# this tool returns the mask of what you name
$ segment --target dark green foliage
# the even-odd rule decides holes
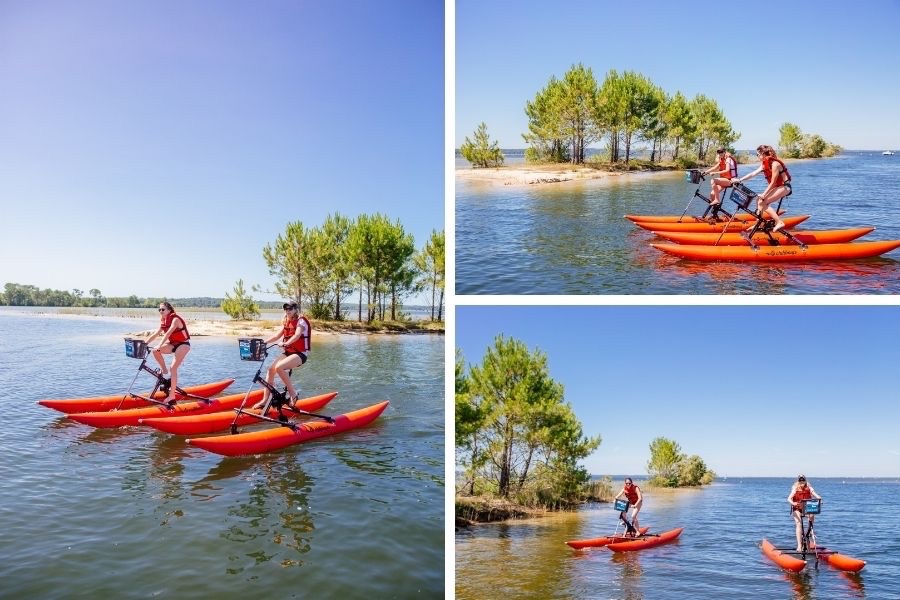
[[[499,147],[498,142],[490,140],[486,125],[483,121],[478,127],[474,134],[474,140],[470,140],[468,135],[460,147],[460,154],[476,168],[495,167],[500,166],[504,160],[503,154]]]
[[[695,144],[697,160],[706,160],[716,146],[733,144],[739,137],[716,103],[701,94],[689,101],[679,91],[671,96],[641,73],[610,71],[602,83],[598,85],[590,69],[578,64],[572,66],[560,80],[553,75],[546,86],[525,106],[529,131],[522,136],[529,145],[525,160],[533,162],[559,162],[567,160],[577,164],[585,163],[586,149],[593,142],[606,141],[610,163],[630,163],[634,142],[650,142],[650,162],[659,162],[666,152],[676,161],[684,147]]]
[[[679,444],[673,440],[662,437],[656,437],[650,444],[650,459],[647,466],[651,484],[663,487],[697,486],[709,483],[715,478],[715,473],[708,469],[702,459],[696,455],[688,456],[682,453]]]
[[[227,293],[221,304],[221,309],[233,319],[242,320],[246,320],[258,317],[260,313],[258,304],[247,293],[244,288],[243,280],[239,279],[236,283],[233,289],[234,296]]]
[[[457,461],[466,469],[460,490],[470,494],[495,495],[529,505],[556,507],[568,505],[580,499],[584,485],[590,478],[579,462],[599,446],[601,437],[586,437],[571,407],[563,398],[563,386],[550,378],[546,355],[538,350],[530,352],[522,342],[499,335],[478,366],[473,366],[466,374],[461,354],[456,355],[456,431]]]

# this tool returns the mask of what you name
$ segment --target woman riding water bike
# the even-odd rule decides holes
[[[821,500],[821,498],[808,483],[804,475],[799,475],[797,480],[793,485],[787,499],[791,506],[791,513],[795,523],[795,528],[798,552],[803,551],[802,534],[803,534],[802,521],[803,516],[807,516],[811,528],[814,521],[814,515],[811,514],[805,515],[804,508],[806,500],[815,499]]]

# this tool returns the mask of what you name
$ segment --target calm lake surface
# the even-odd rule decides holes
[[[677,542],[643,551],[617,554],[602,548],[574,551],[563,543],[567,540],[597,537],[612,532],[617,516],[610,504],[594,504],[577,512],[517,522],[477,526],[456,533],[456,599],[463,600],[489,598],[584,598],[641,600],[646,599],[744,598],[782,600],[787,599],[900,598],[900,521],[896,517],[896,501],[900,480],[858,479],[810,479],[813,486],[824,499],[822,513],[816,520],[817,542],[869,563],[859,574],[847,574],[813,560],[801,574],[787,574],[763,555],[757,546],[764,536],[780,547],[794,543],[793,524],[785,500],[793,480],[778,478],[728,479],[699,490],[644,490],[645,500],[639,521],[658,532],[683,525],[684,531]]]
[[[696,187],[685,181],[683,171],[534,186],[506,186],[456,182],[456,293],[463,294],[882,294],[900,292],[900,250],[872,259],[770,265],[746,263],[707,263],[677,259],[649,246],[657,237],[622,218],[626,214],[681,215]],[[790,162],[795,192],[783,205],[790,214],[810,214],[803,229],[836,229],[875,225],[876,230],[860,240],[900,239],[900,160],[874,152],[850,153],[831,159]],[[766,188],[762,174],[747,183],[754,191]],[[706,205],[697,198],[688,214],[701,214]],[[739,174],[747,174],[758,165],[739,165]],[[708,196],[709,184],[704,181],[700,190]],[[735,207],[726,197],[725,207]]]
[[[124,356],[123,336],[149,327],[132,319],[32,315],[0,310],[0,402],[4,416],[0,439],[0,598],[389,598],[440,597],[444,591],[444,336],[315,336],[311,360],[294,376],[303,396],[337,389],[341,394],[319,413],[336,414],[388,399],[392,404],[378,420],[366,428],[264,455],[242,458],[223,458],[186,445],[182,438],[136,427],[101,431],[66,420],[58,413],[34,404],[37,399],[85,396],[126,391],[140,362]],[[259,363],[240,362],[236,339],[196,337],[181,374],[182,385],[235,377],[230,393],[246,391]],[[149,375],[140,376],[135,392],[150,388]]]

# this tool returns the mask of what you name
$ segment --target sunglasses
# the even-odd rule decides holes
[[[168,309],[164,308],[160,308],[159,307],[158,312],[164,312]]]
[[[293,307],[287,307],[283,309],[286,311],[291,311],[296,309]]]

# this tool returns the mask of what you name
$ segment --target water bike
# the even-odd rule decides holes
[[[330,416],[314,413],[300,408],[299,403],[290,404],[285,391],[278,390],[260,376],[269,350],[274,346],[267,346],[262,338],[240,338],[239,343],[240,359],[260,362],[251,386],[258,383],[269,392],[269,398],[259,410],[246,410],[243,402],[240,407],[234,409],[234,417],[229,427],[230,435],[195,438],[187,439],[188,443],[208,451],[225,456],[235,456],[267,452],[365,426],[375,420],[390,404],[386,401],[344,414]],[[241,433],[237,428],[241,423],[272,423],[279,427]],[[290,417],[303,415],[316,418],[320,421],[300,423],[292,421]]]
[[[842,571],[857,572],[865,568],[866,562],[837,552],[829,548],[818,544],[814,531],[814,516],[821,513],[822,501],[818,499],[808,499],[800,503],[801,547],[799,551],[792,547],[777,547],[764,538],[760,545],[763,554],[783,569],[793,572],[799,572],[807,566],[807,561],[814,560],[817,568],[819,561],[823,561]]]
[[[588,539],[567,541],[566,544],[575,549],[581,549],[595,547],[605,547],[615,552],[641,550],[661,545],[676,539],[684,529],[679,528],[658,534],[648,534],[650,527],[641,527],[639,531],[635,529],[633,525],[627,518],[627,512],[631,505],[625,499],[617,499],[614,503],[613,508],[620,512],[615,531],[612,535]],[[624,529],[620,535],[619,531],[620,524]]]

